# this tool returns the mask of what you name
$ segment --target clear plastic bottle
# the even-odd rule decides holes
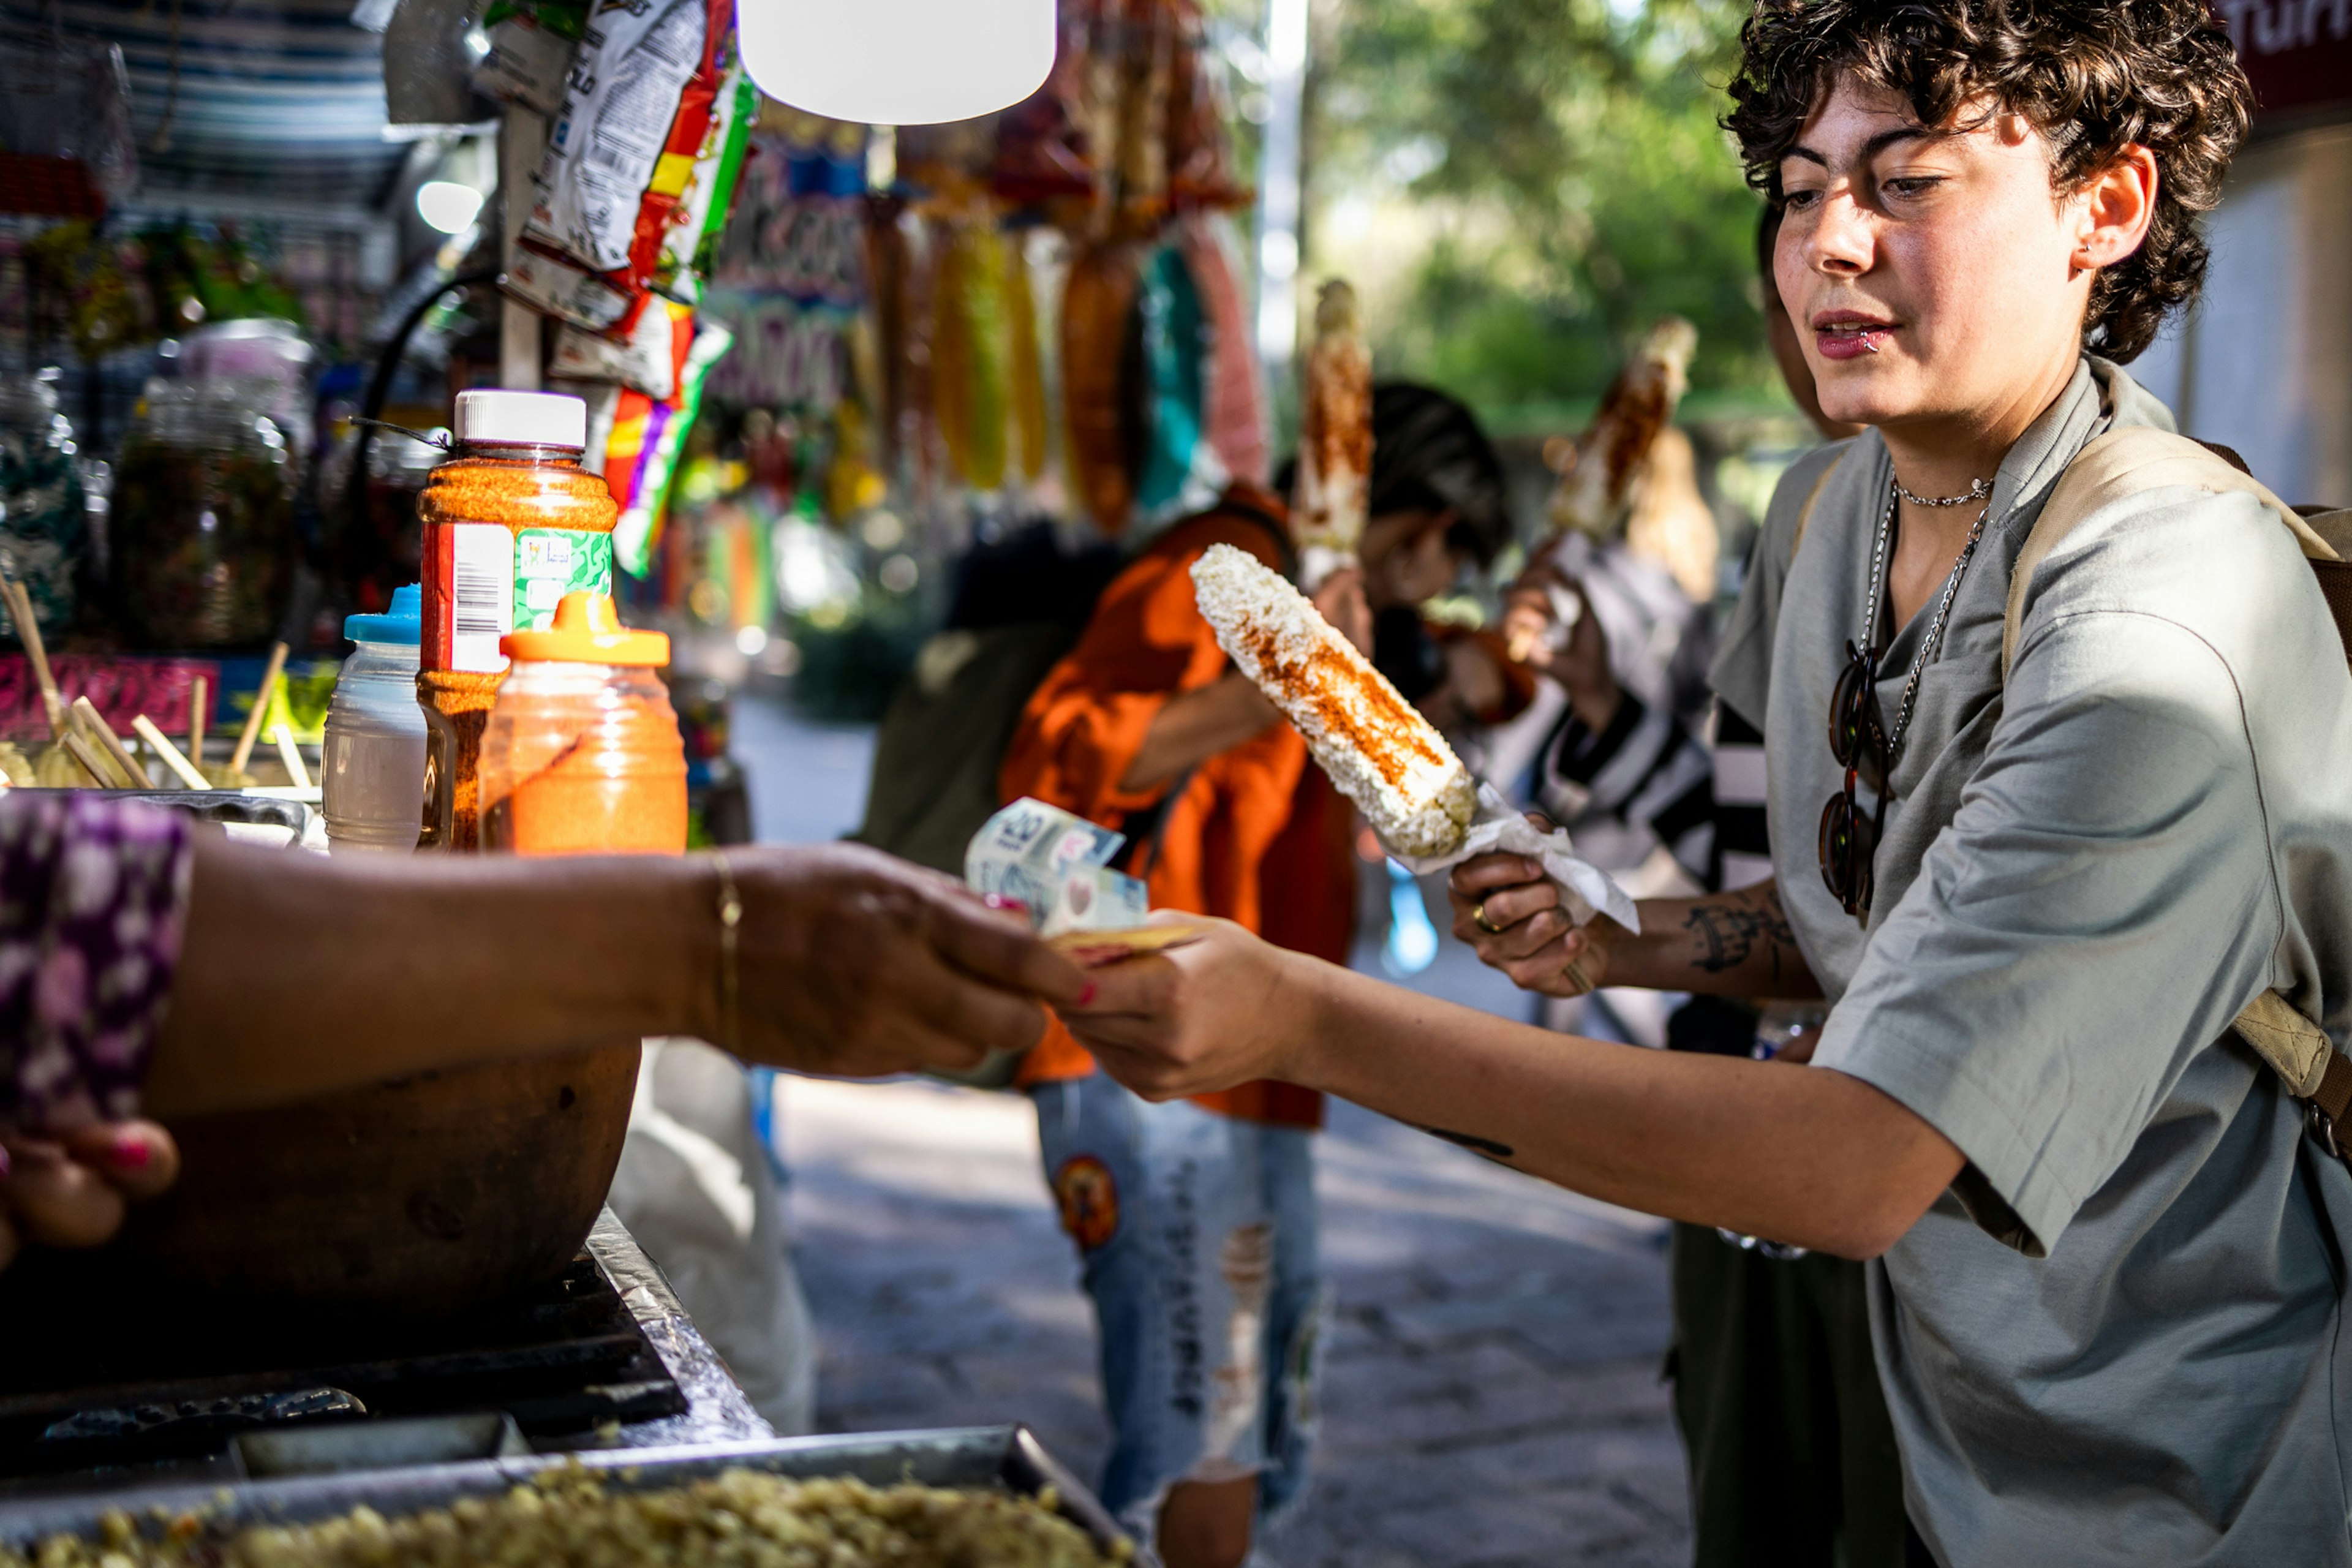
[[[342,666],[326,719],[322,764],[323,812],[331,849],[411,851],[417,844],[422,816],[427,726],[416,689],[420,629],[420,588],[414,584],[395,589],[386,614],[352,616],[345,620],[345,635],[358,646]]]

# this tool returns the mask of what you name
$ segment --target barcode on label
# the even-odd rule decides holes
[[[460,565],[454,574],[454,626],[457,636],[502,634],[500,606],[510,589],[496,572]]]
[[[496,671],[505,668],[507,660],[499,648],[499,638],[513,628],[515,568],[513,534],[499,525],[460,524],[450,527],[451,667],[460,670]]]

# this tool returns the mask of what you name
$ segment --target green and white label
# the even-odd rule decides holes
[[[555,529],[525,529],[514,536],[512,629],[540,631],[551,626],[559,602],[568,592],[583,591],[608,595],[613,592],[613,544],[610,533]]]

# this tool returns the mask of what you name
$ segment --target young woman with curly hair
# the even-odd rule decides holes
[[[2338,1356],[2352,1177],[2232,1021],[2271,990],[2342,1042],[2352,1016],[2352,679],[2319,587],[2281,512],[2185,458],[2187,480],[2125,488],[2045,553],[2023,547],[2077,456],[2156,441],[2171,416],[2120,368],[2196,290],[2205,257],[2196,226],[2245,127],[2249,89],[2203,0],[1762,0],[1749,20],[1729,119],[1755,181],[1787,208],[1774,268],[1828,416],[1866,428],[1796,467],[1777,494],[1717,676],[1725,703],[1764,731],[1775,880],[1742,893],[1643,905],[1640,931],[1569,924],[1533,864],[1490,857],[1456,871],[1457,931],[1526,986],[1569,991],[1579,980],[1750,995],[1825,994],[1832,1011],[1809,1064],[1650,1052],[1565,1037],[1397,992],[1220,928],[1195,947],[1103,972],[1091,1005],[1064,1014],[1112,1073],[1155,1097],[1271,1077],[1350,1097],[1607,1201],[1874,1261],[1870,1311],[1920,1555],[1946,1564],[2351,1563],[2352,1358]]]

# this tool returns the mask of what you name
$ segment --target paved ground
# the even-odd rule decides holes
[[[1684,1472],[1658,1372],[1667,1331],[1662,1226],[1526,1179],[1373,1115],[1341,1105],[1319,1150],[1327,1263],[1339,1301],[1316,1491],[1267,1545],[1285,1568],[1479,1568],[1574,1563],[1667,1565],[1688,1560]],[[1108,1441],[1096,1394],[1092,1322],[1039,1174],[1034,1121],[1024,1101],[915,1083],[862,1086],[795,1080],[784,1086],[781,1135],[795,1173],[791,1200],[799,1260],[822,1344],[821,1422],[836,1431],[1025,1420],[1083,1474],[1096,1470]],[[854,824],[862,795],[866,738],[853,731],[810,731],[770,710],[747,710],[737,718],[737,743],[751,765],[762,837],[829,837]],[[1421,984],[1472,1003],[1515,1009],[1514,997],[1448,939]]]

